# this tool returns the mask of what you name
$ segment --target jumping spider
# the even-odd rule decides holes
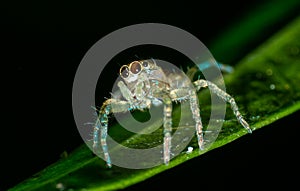
[[[121,77],[124,81],[119,81],[118,86],[123,99],[110,98],[105,101],[100,109],[94,128],[93,137],[93,148],[95,152],[98,150],[99,142],[99,134],[100,136],[100,141],[104,154],[105,159],[108,167],[111,167],[112,165],[106,141],[108,124],[108,114],[119,112],[124,112],[137,109],[142,110],[149,108],[153,104],[163,104],[163,126],[164,130],[163,149],[163,159],[165,164],[168,164],[170,159],[172,120],[172,101],[180,102],[184,100],[188,100],[190,104],[190,108],[193,116],[199,148],[203,149],[204,142],[203,135],[203,128],[200,115],[200,111],[196,92],[203,88],[209,87],[210,91],[215,94],[220,98],[230,104],[234,114],[241,125],[250,133],[252,132],[249,125],[243,118],[233,97],[232,97],[213,83],[209,81],[201,79],[194,81],[193,84],[194,88],[185,85],[185,83],[177,83],[181,80],[174,80],[174,73],[168,73],[159,66],[156,63],[153,59],[146,60],[134,61],[128,65],[124,65],[121,67],[119,72]]]

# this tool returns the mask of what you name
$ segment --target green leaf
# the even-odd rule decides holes
[[[250,123],[251,128],[255,130],[267,125],[275,121],[300,109],[300,88],[298,85],[300,78],[298,71],[300,71],[300,17],[286,28],[274,36],[242,60],[236,67],[234,73],[225,77],[227,91],[234,96],[240,108]],[[114,166],[110,169],[106,168],[104,162],[93,155],[87,146],[83,145],[67,157],[48,167],[31,178],[25,181],[10,190],[52,190],[62,188],[71,188],[74,190],[79,190],[85,188],[91,190],[111,190],[123,188],[144,180],[154,175],[187,161],[209,151],[204,151],[199,154],[197,149],[190,154],[182,153],[172,160],[168,166],[162,165],[149,169],[138,170],[130,169],[126,169]],[[232,141],[246,134],[246,132],[237,122],[231,111],[228,110],[223,129],[218,138],[209,149],[209,150],[219,147]],[[133,136],[131,145],[151,140],[145,140],[138,136]],[[207,99],[207,93],[200,93],[202,100]],[[194,148],[198,147],[194,140],[191,144]],[[117,125],[111,129],[118,129]],[[204,107],[204,110],[209,109]]]
[[[283,30],[278,33],[242,60],[236,65],[234,73],[226,76],[225,80],[228,93],[234,96],[242,112],[254,131],[269,124],[300,109],[300,88],[299,84],[300,78],[300,18],[298,18]],[[116,166],[110,169],[106,168],[104,162],[93,155],[86,145],[81,146],[67,157],[48,167],[31,178],[23,182],[10,190],[52,190],[66,188],[71,188],[74,190],[86,189],[91,190],[112,190],[124,188],[141,181],[189,160],[213,149],[229,143],[246,134],[246,132],[237,122],[232,112],[228,110],[222,131],[217,139],[207,151],[200,152],[196,149],[190,154],[182,153],[173,159],[168,166],[162,165],[153,168],[138,170],[121,168]],[[160,131],[158,136],[144,138],[140,135],[136,135],[130,138],[131,141],[129,145],[141,144],[146,142],[151,143],[155,137],[162,136]],[[119,127],[116,123],[112,128],[111,134],[120,136]],[[208,91],[199,94],[204,102],[209,97]],[[190,145],[198,149],[194,139]],[[203,106],[201,111],[209,110],[209,106]],[[119,139],[124,141],[127,137],[126,136]]]
[[[284,23],[284,22],[292,17],[294,11],[297,15],[299,13],[299,9],[300,1],[296,0],[289,0],[285,1],[279,0],[275,0],[271,1],[263,1],[252,10],[245,13],[237,18],[236,22],[233,22],[223,30],[214,38],[212,42],[208,43],[208,47],[213,54],[216,60],[226,63],[230,63],[235,64],[234,61],[241,59],[244,55],[246,53],[253,49],[257,44],[262,42],[269,36],[274,32],[274,28],[280,23]],[[232,51],[226,51],[226,54],[224,54],[224,50],[228,50],[229,49]]]

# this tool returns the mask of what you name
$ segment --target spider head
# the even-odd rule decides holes
[[[150,70],[154,68],[155,64],[156,66],[154,59],[153,61],[147,60],[142,60],[140,61],[134,61],[127,65],[123,65],[120,69],[119,73],[123,80],[127,83],[131,83],[137,81],[138,77],[143,73],[145,74],[149,73]]]

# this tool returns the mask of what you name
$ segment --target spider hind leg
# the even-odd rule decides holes
[[[211,82],[206,80],[201,79],[196,81],[195,80],[194,84],[198,91],[202,88],[204,88],[209,87],[210,91],[215,94],[220,98],[226,102],[227,102],[230,104],[231,108],[239,123],[246,129],[248,133],[252,133],[252,131],[249,125],[246,121],[241,114],[235,101],[234,98],[227,93],[221,89],[215,84]]]

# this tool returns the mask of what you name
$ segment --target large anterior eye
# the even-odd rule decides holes
[[[120,73],[121,77],[126,78],[129,76],[129,70],[127,65],[123,65],[120,69]]]
[[[141,66],[139,62],[135,61],[136,62],[132,62],[130,65],[130,71],[134,74],[136,74],[140,72],[141,70]]]

